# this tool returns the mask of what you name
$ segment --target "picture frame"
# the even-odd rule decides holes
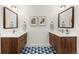
[[[37,26],[38,24],[38,17],[36,16],[31,16],[30,19],[30,25],[33,26]]]
[[[38,24],[41,26],[45,26],[46,24],[46,16],[39,16]]]
[[[9,29],[18,28],[18,14],[6,7],[4,7],[3,10],[3,28],[5,29]]]

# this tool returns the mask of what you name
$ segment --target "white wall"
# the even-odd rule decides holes
[[[50,21],[54,21],[54,24],[56,28],[57,26],[57,22],[56,24],[57,18],[57,9],[56,11],[57,6],[24,6],[26,7],[22,6],[22,8],[26,9],[24,11],[23,9],[23,14],[25,14],[24,17],[24,19],[26,19],[28,24],[26,25],[28,25],[27,30],[28,28],[28,35],[27,39],[28,37],[26,46],[50,46],[49,41],[49,35],[48,37],[49,29],[49,25]],[[40,26],[34,27],[30,26],[29,22],[30,20],[30,16],[46,16],[46,22],[47,22],[46,26]]]
[[[75,6],[75,27],[73,33],[74,31],[77,35],[77,53],[79,53],[79,6],[77,6],[79,5]]]

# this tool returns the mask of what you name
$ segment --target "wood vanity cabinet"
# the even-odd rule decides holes
[[[21,52],[25,45],[27,41],[27,34],[26,33],[21,36],[17,38],[18,37],[2,37],[1,40],[1,53],[4,54],[17,54]]]
[[[72,37],[74,36],[70,37],[60,37],[54,34],[50,33],[49,34],[49,43],[50,43],[53,48],[54,46],[55,51],[56,49],[57,54],[76,54],[76,41],[77,37]]]

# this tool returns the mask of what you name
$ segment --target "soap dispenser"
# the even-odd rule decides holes
[[[23,26],[23,31],[26,31],[26,20],[25,22],[24,20],[23,24],[22,28]]]
[[[64,30],[62,28],[61,32],[64,33]]]
[[[69,30],[67,28],[66,30],[66,34],[69,34]]]
[[[54,25],[53,21],[51,21],[50,26],[50,30],[54,30]]]
[[[14,28],[13,30],[13,34],[15,34],[16,30]]]

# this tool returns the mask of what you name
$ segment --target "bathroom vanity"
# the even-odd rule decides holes
[[[76,49],[77,51],[77,45],[76,47],[77,43],[77,39],[76,35],[64,35],[58,34],[60,35],[53,33],[49,32],[49,42],[52,47],[54,47],[55,51],[56,49],[57,54],[76,54],[77,53]]]
[[[4,54],[17,54],[21,52],[27,42],[27,33],[22,33],[19,35],[5,35],[7,36],[3,35],[1,37],[1,53]]]

